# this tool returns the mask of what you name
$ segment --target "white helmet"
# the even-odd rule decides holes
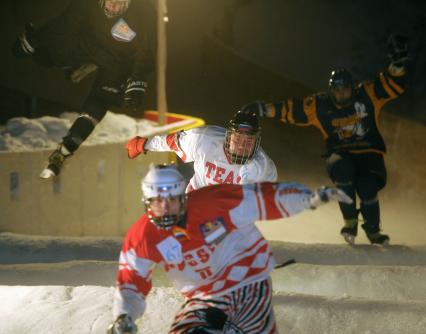
[[[167,229],[174,225],[178,224],[180,220],[184,217],[186,210],[185,204],[186,200],[185,190],[186,186],[186,182],[183,176],[177,169],[175,165],[151,165],[149,170],[142,182],[142,190],[144,195],[142,200],[145,204],[150,221],[159,227]],[[150,207],[150,200],[157,197],[165,198],[176,197],[179,196],[181,201],[181,209],[179,215],[170,215],[159,217],[154,216]]]

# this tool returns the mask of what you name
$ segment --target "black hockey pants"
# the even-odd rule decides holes
[[[327,159],[327,168],[329,176],[335,185],[353,199],[353,204],[339,203],[340,209],[345,220],[350,219],[355,219],[359,216],[356,206],[356,193],[360,199],[360,210],[364,220],[363,229],[368,233],[374,233],[380,231],[380,209],[378,197],[378,191],[382,189],[386,184],[386,180],[387,176],[383,156],[377,153],[362,153],[358,154],[352,153],[348,153],[338,154],[334,153]]]

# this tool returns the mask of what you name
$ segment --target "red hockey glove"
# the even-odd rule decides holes
[[[146,141],[147,143],[148,138],[140,137],[141,136],[137,136],[131,139],[130,139],[126,145],[126,148],[128,152],[128,158],[133,159],[142,153],[146,153],[145,147]]]

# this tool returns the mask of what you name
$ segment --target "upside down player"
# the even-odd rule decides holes
[[[41,174],[41,178],[50,178],[59,174],[65,161],[69,159],[92,132],[111,107],[123,107],[134,109],[141,104],[147,87],[146,77],[155,67],[156,37],[156,13],[149,0],[71,0],[62,13],[36,29],[29,23],[14,44],[13,51],[17,58],[29,58],[46,67],[61,68],[68,79],[77,84],[81,82],[89,73],[96,71],[96,79],[80,110],[81,114],[74,122],[68,132],[49,157],[48,165]]]

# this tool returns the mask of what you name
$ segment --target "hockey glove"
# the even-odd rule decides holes
[[[388,51],[388,56],[391,62],[391,64],[397,67],[403,67],[405,63],[409,60],[408,43],[408,39],[406,36],[395,34],[391,34],[389,38],[387,43]]]
[[[18,37],[14,44],[12,48],[13,55],[17,58],[22,58],[34,55],[37,46],[37,42],[34,33],[34,26],[30,23],[25,25],[24,30]]]
[[[342,202],[350,205],[353,201],[346,193],[339,189],[331,187],[327,187],[323,186],[312,193],[310,200],[310,205],[311,209],[315,209],[320,206],[330,201],[335,201]]]
[[[147,87],[147,83],[145,81],[141,80],[136,80],[132,78],[127,79],[126,87],[124,93],[124,106],[129,108],[134,108],[138,107],[141,103]]]
[[[139,137],[141,136],[137,136],[131,139],[130,139],[126,145],[126,148],[128,152],[128,158],[133,159],[142,153],[146,154],[147,150],[145,150],[145,145],[148,139],[149,138]]]
[[[244,105],[245,106],[241,107],[241,111],[244,113],[250,114],[254,113],[260,118],[264,117],[266,115],[267,107],[266,109],[266,104],[262,101],[257,101]]]
[[[123,315],[118,316],[116,320],[111,324],[109,326],[107,332],[107,334],[136,334],[137,330],[137,326],[136,325],[133,321],[130,316],[126,314],[121,314]]]

